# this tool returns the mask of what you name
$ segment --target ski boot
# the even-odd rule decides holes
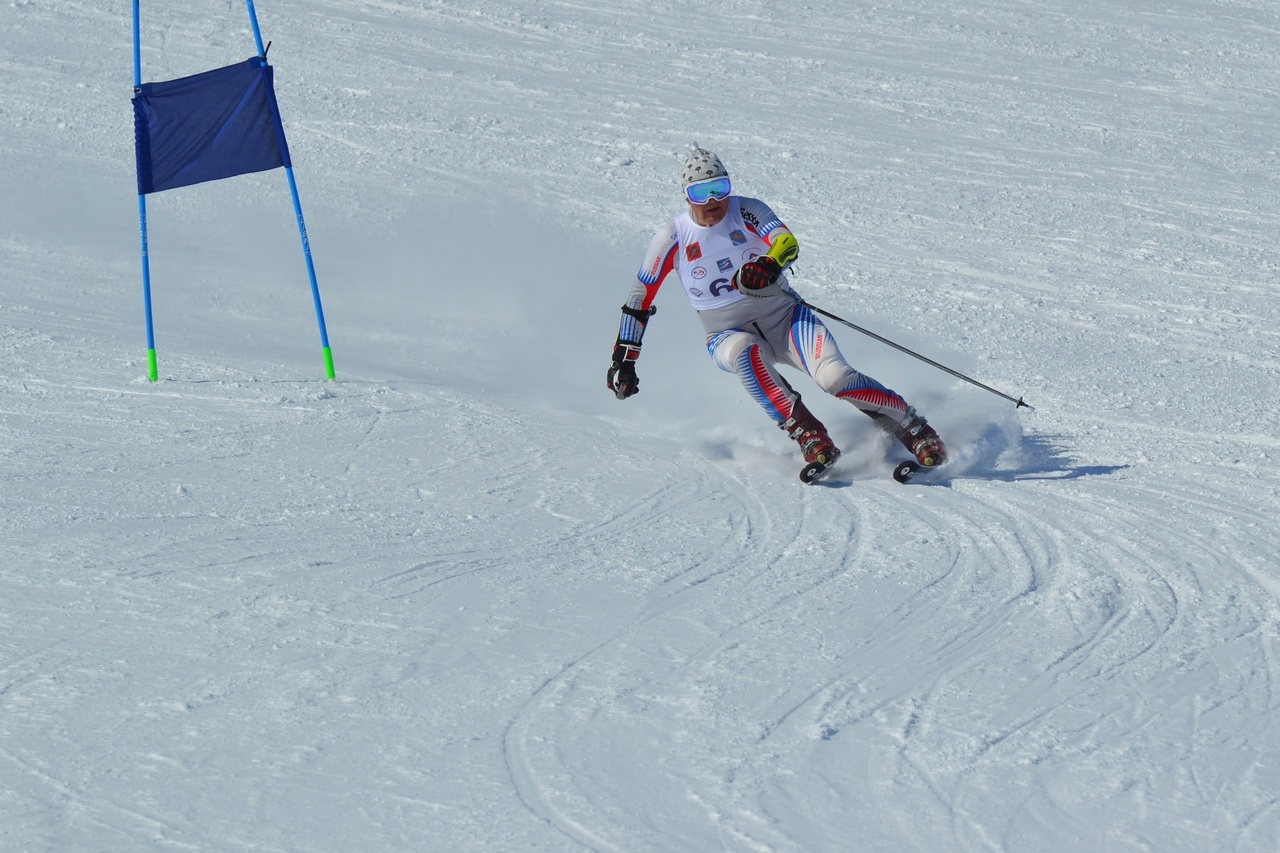
[[[834,445],[822,423],[803,405],[798,396],[793,405],[791,417],[780,424],[781,429],[800,446],[806,463],[800,474],[800,479],[806,483],[811,483],[831,466],[840,457],[840,450]]]
[[[921,466],[932,467],[939,465],[946,461],[947,456],[945,446],[935,430],[921,417],[910,407],[907,412],[907,417],[895,430],[896,436],[913,455]]]

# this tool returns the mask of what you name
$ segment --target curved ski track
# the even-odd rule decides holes
[[[957,850],[1019,849],[1019,838],[1057,837],[1088,845],[1162,838],[1176,846],[1191,825],[1242,850],[1274,837],[1279,823],[1262,755],[1242,760],[1238,777],[1214,771],[1245,736],[1215,726],[1222,705],[1274,705],[1276,602],[1248,560],[1272,515],[1235,496],[1229,486],[1161,486],[1162,517],[1151,517],[1152,496],[1130,501],[1134,491],[1153,489],[1118,478],[1084,487],[1054,479],[1007,483],[957,479],[944,489],[861,481],[846,489],[802,489],[800,501],[760,499],[760,485],[706,463],[640,503],[643,509],[609,523],[617,528],[679,509],[688,494],[728,520],[732,533],[722,541],[698,542],[703,558],[658,586],[639,613],[536,689],[502,738],[511,779],[527,807],[564,835],[591,849],[844,849],[851,838],[871,849],[907,836],[924,848],[948,837]],[[1109,770],[1139,752],[1145,774],[1109,785]],[[1168,822],[1146,804],[1181,802],[1183,819]],[[884,613],[862,607],[896,589],[897,606]],[[1243,657],[1254,677],[1239,683],[1224,674]],[[1123,804],[1105,826],[1088,819],[1109,802]],[[998,795],[1010,777],[1024,794],[1014,802]],[[805,796],[822,779],[823,799]]]

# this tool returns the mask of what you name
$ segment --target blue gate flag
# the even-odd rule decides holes
[[[132,102],[134,107],[138,189],[139,195],[281,167],[292,168],[273,87],[273,69],[262,57],[253,57],[241,63],[170,81],[139,84]]]

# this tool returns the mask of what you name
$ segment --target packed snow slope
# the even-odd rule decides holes
[[[763,2],[259,0],[340,376],[327,383],[285,176],[276,170],[148,198],[159,382],[147,382],[133,159],[129,3],[11,0],[0,7],[0,194],[0,849],[16,850],[1273,851],[1280,842],[1280,569],[1277,565],[1280,215],[1280,6],[1260,0]],[[603,387],[621,303],[651,233],[679,209],[678,166],[694,140],[720,153],[742,193],[769,200],[802,241],[795,285],[809,300],[1034,405],[1024,410],[840,326],[832,328],[851,361],[914,401],[950,442],[957,461],[928,483],[900,487],[887,474],[898,453],[853,409],[792,378],[847,453],[826,486],[802,487],[797,450],[705,353],[697,320],[674,283],[662,291],[640,363],[641,395],[620,404]],[[254,47],[240,0],[150,0],[142,5],[143,79],[165,80],[244,60]]]

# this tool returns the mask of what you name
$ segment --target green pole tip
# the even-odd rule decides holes
[[[148,369],[149,381],[154,382],[158,380],[158,372],[156,350],[154,349],[148,349]]]
[[[326,376],[328,380],[334,380],[336,375],[334,365],[332,353],[330,347],[326,346],[323,350],[326,372]]]

